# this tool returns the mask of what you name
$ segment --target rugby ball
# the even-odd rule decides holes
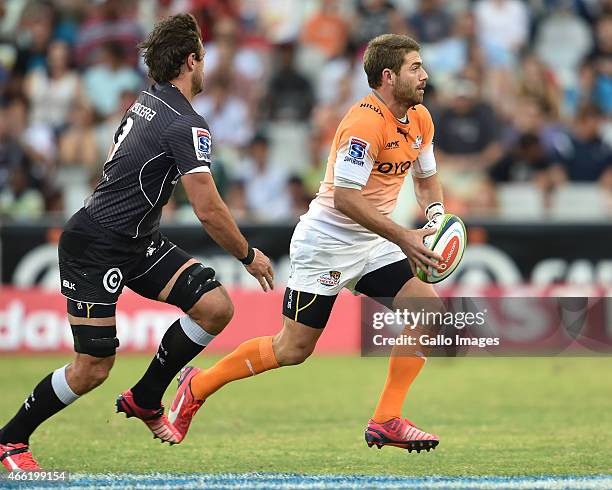
[[[467,242],[467,237],[464,223],[460,218],[452,214],[445,214],[442,218],[438,229],[436,233],[425,237],[424,242],[425,246],[442,256],[443,260],[435,268],[430,266],[427,272],[417,268],[417,277],[427,283],[435,284],[441,281],[448,277],[457,267],[461,261],[464,253]]]

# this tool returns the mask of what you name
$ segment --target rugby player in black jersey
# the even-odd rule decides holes
[[[103,382],[112,368],[119,341],[116,336],[115,315],[116,303],[125,285],[144,297],[175,305],[186,313],[168,328],[144,376],[130,389],[122,393],[116,401],[117,411],[142,420],[156,437],[171,443],[180,443],[181,436],[164,414],[161,399],[172,378],[228,324],[233,314],[233,305],[226,291],[215,278],[215,270],[200,263],[167,239],[159,230],[161,212],[179,179],[183,184],[195,213],[210,236],[229,253],[235,256],[260,283],[264,291],[273,288],[273,273],[269,259],[263,253],[249,246],[218,193],[210,171],[212,138],[207,123],[191,106],[191,99],[203,89],[204,51],[198,26],[192,15],[180,14],[161,21],[141,46],[154,85],[143,91],[122,119],[102,172],[102,178],[83,208],[68,221],[59,242],[61,292],[67,299],[68,318],[73,333],[76,356],[73,362],[49,374],[36,386],[12,419],[0,429],[0,459],[8,470],[38,470],[39,466],[29,448],[29,437],[40,424]]]

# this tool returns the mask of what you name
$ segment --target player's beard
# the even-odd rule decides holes
[[[412,87],[408,81],[399,81],[395,84],[393,88],[393,95],[396,101],[401,104],[405,104],[407,107],[411,107],[423,103],[423,93],[419,91],[417,87]]]
[[[201,71],[197,71],[193,73],[192,82],[192,86],[191,88],[192,96],[196,96],[197,95],[203,91],[204,80],[203,79],[203,72]]]

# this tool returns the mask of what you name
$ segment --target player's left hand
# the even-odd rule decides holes
[[[270,259],[258,249],[254,247],[255,256],[252,263],[245,266],[247,271],[258,280],[263,290],[266,291],[274,289],[274,282],[273,284],[274,274]]]

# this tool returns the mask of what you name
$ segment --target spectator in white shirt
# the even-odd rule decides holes
[[[218,75],[206,83],[207,87],[204,93],[196,98],[193,103],[194,109],[209,122],[215,145],[222,145],[242,148],[247,145],[253,135],[253,126],[249,116],[248,105],[240,98],[231,93],[231,80],[224,76]]]
[[[60,129],[67,121],[70,109],[80,95],[81,87],[78,73],[70,68],[70,47],[63,41],[53,41],[50,45],[47,52],[47,68],[40,67],[31,71],[26,78],[24,89],[30,103],[30,120],[32,124],[42,124],[50,127],[55,130]]]
[[[593,46],[592,32],[587,22],[573,12],[570,6],[563,3],[546,17],[539,26],[535,42],[535,50],[540,59],[554,72],[564,89],[575,88],[578,83],[578,73],[580,65]]]
[[[529,26],[529,19],[527,7],[521,0],[479,0],[475,6],[475,14],[477,34],[481,45],[485,52],[489,63],[496,66],[510,66],[514,63],[516,55],[528,40]]]
[[[252,140],[249,150],[249,156],[243,164],[245,177],[247,206],[257,220],[261,222],[266,221],[278,221],[290,219],[292,215],[291,199],[288,193],[287,176],[280,166],[272,165],[269,158],[269,141],[264,135],[258,134]]]

